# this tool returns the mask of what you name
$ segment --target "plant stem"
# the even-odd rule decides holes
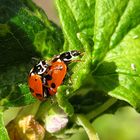
[[[92,111],[86,115],[87,119],[90,120],[96,117],[100,114],[102,113],[115,103],[116,103],[117,99],[113,98],[108,99],[103,105],[102,105],[96,109]]]
[[[48,98],[48,100],[44,102],[41,103],[38,110],[36,114],[36,119],[38,119],[36,120],[41,119],[48,114],[48,112],[50,109],[50,107],[51,109],[53,104],[50,98]]]
[[[77,124],[82,126],[85,130],[89,138],[89,140],[99,140],[98,136],[96,132],[93,127],[84,115],[78,114],[80,115],[75,115],[75,119]]]

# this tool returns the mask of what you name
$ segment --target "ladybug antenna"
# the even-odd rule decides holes
[[[40,62],[41,59],[36,57],[31,57],[31,63],[34,65]]]
[[[34,57],[30,58],[35,61],[39,61],[41,59]]]

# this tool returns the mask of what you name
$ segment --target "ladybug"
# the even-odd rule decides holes
[[[50,61],[41,60],[39,63],[34,66],[30,72],[28,79],[28,84],[31,92],[33,96],[39,99],[40,100],[44,100],[49,96],[53,95],[57,92],[57,88],[62,84],[65,77],[67,73],[68,64],[77,56],[78,56],[82,53],[76,50],[72,50],[74,51],[65,52],[59,55],[54,56]]]
[[[49,93],[50,95],[54,95],[57,91],[57,89],[62,83],[64,79],[67,72],[67,68],[66,64],[62,61],[55,61],[57,62],[53,62],[47,75],[47,76],[50,75],[48,76],[52,78],[48,79],[47,78],[47,82]]]
[[[78,56],[82,53],[76,50],[72,50],[74,51],[65,52],[59,55],[55,56],[54,57],[52,60],[52,64],[49,71],[51,79],[47,81],[48,86],[49,94],[53,95],[57,92],[57,88],[62,84],[67,72],[68,64],[72,61],[74,57]]]
[[[73,59],[74,58],[82,54],[80,53],[82,52],[75,50],[71,51],[65,52],[59,55],[54,56],[54,59],[53,57],[52,62],[58,61],[62,61],[66,64],[69,64]]]
[[[45,83],[46,79],[42,76],[45,72],[49,70],[49,64],[45,62],[47,61],[42,60],[32,68],[28,77],[28,83],[30,91],[34,97],[40,100],[44,100],[48,95],[48,91],[49,92],[47,87],[43,86]]]

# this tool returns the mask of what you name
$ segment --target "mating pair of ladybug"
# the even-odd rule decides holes
[[[52,60],[50,61],[48,61],[42,60],[31,69],[28,79],[28,84],[31,92],[33,96],[40,100],[45,100],[48,96],[53,95],[57,92],[57,88],[61,85],[66,75],[67,71],[67,67],[70,62],[72,62],[73,58],[74,58],[80,55],[82,53],[78,52],[80,51],[74,50],[73,51],[65,52],[59,55],[54,56]]]

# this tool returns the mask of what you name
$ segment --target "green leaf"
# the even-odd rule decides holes
[[[7,124],[9,123],[14,119],[16,118],[17,114],[21,111],[22,107],[9,107],[9,108],[4,110],[3,114],[3,118],[5,126],[9,125]],[[10,115],[9,116],[9,114],[10,114]]]
[[[63,37],[61,29],[56,26],[56,25],[49,21],[46,15],[43,10],[38,7],[31,1],[13,0],[14,1],[6,0],[0,0],[1,5],[0,12],[0,52],[1,50],[0,59],[0,74],[1,72],[0,79],[0,105],[9,106],[19,106],[29,104],[35,101],[35,100],[31,95],[28,88],[27,83],[28,74],[30,70],[33,66],[31,63],[31,58],[33,57],[40,58],[44,57],[45,58],[51,58],[54,54],[58,54],[58,52],[62,50],[63,42]]]
[[[66,49],[71,50],[75,49],[82,50],[83,50],[83,47],[79,39],[78,38],[77,34],[79,33],[83,33],[90,37],[94,36],[93,35],[94,16],[94,1],[91,2],[90,0],[89,1],[81,0],[73,0],[75,1],[67,0],[56,0],[56,3],[59,14],[60,20],[65,37],[69,44],[69,48]],[[91,9],[92,7],[92,11]]]
[[[135,109],[129,106],[127,106],[125,107],[120,108],[114,113],[116,114],[105,114],[99,117],[92,122],[94,123],[92,123],[95,128],[95,129],[98,134],[100,139],[107,140],[129,140],[140,139],[139,130],[140,132],[140,127],[138,121],[140,117],[140,114],[134,110]]]
[[[109,0],[105,0],[99,1],[101,0],[96,0],[95,13],[95,17],[94,34],[93,38],[94,42],[93,59],[94,64],[96,62],[94,61],[100,62],[106,54],[109,49],[109,46],[110,38],[112,35],[116,27],[117,26],[120,19],[127,5],[128,1],[128,0]]]
[[[117,45],[123,38],[124,36],[125,38],[125,34],[127,34],[130,30],[134,28],[138,25],[140,24],[140,4],[139,0],[129,0],[126,8],[120,19],[120,20],[115,30],[115,31],[112,36],[110,42],[110,46],[109,44],[110,48],[116,47],[114,46]]]
[[[3,117],[3,113],[1,111],[0,113],[0,140],[10,140],[6,129],[4,125]]]
[[[128,33],[121,42],[120,44],[113,49],[109,51],[103,61],[95,72],[93,72],[93,77],[95,80],[97,85],[96,85],[98,89],[101,89],[106,92],[113,97],[126,101],[135,107],[140,107],[140,94],[139,96],[140,90],[140,74],[139,76],[140,71],[140,67],[139,63],[140,59],[140,38],[139,40],[140,32],[140,25],[139,25]]]
[[[69,87],[62,85],[64,86],[60,86],[57,91],[57,94],[56,94],[58,105],[61,106],[59,107],[63,109],[65,113],[69,116],[72,116],[74,113],[74,109],[72,105],[71,105],[66,97],[68,97],[66,95],[66,91],[68,88]]]
[[[16,66],[7,67],[7,70],[3,72],[2,73],[0,76],[1,81],[0,84],[0,105],[3,106],[21,106],[32,103],[35,101],[36,101],[36,99],[32,97],[32,96],[27,85],[27,67],[24,67],[27,65],[20,65],[16,67]]]

